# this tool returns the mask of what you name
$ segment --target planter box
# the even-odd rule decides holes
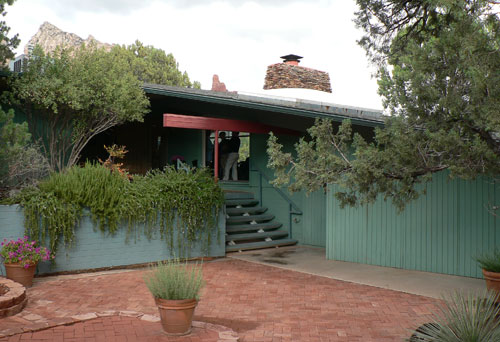
[[[56,265],[52,266],[50,262],[42,262],[38,265],[37,274],[44,274],[67,271],[73,271],[139,264],[168,259],[173,256],[165,240],[161,240],[159,236],[150,240],[140,233],[135,239],[133,235],[129,237],[127,243],[127,226],[122,227],[115,235],[111,236],[98,230],[92,223],[90,218],[85,215],[82,219],[80,225],[75,231],[75,242],[73,247],[60,246],[56,258]],[[6,239],[11,240],[24,236],[24,214],[18,205],[6,206],[0,205],[0,240]],[[189,257],[207,256],[212,257],[220,257],[225,255],[225,216],[221,211],[218,224],[219,238],[217,240],[217,232],[213,233],[212,240],[208,255],[203,255],[201,242],[194,243],[189,253]],[[177,257],[185,256],[178,249],[172,252]],[[0,275],[5,275],[5,271],[2,263],[0,271]]]

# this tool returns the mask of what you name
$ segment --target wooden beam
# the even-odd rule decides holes
[[[218,131],[232,131],[253,133],[262,134],[267,134],[272,131],[275,134],[284,134],[288,135],[301,136],[301,132],[289,129],[263,124],[256,122],[246,121],[231,119],[226,119],[207,117],[193,116],[165,113],[163,120],[163,127],[169,127],[199,129]]]

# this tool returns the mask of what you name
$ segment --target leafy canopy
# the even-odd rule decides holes
[[[5,21],[0,21],[0,40],[3,44],[0,44],[0,65],[7,67],[6,62],[14,57],[13,49],[17,48],[20,41],[17,34],[9,38],[9,34],[10,28]],[[0,12],[1,16],[5,16],[7,13],[5,9],[6,5],[12,5],[15,0],[0,0]]]
[[[41,140],[44,152],[53,171],[60,171],[77,163],[81,151],[92,137],[116,125],[129,121],[141,121],[148,110],[149,102],[141,87],[142,82],[131,71],[128,52],[120,47],[113,47],[110,52],[90,46],[83,46],[75,50],[58,48],[55,52],[45,54],[40,47],[36,47],[25,66],[22,75],[12,79],[12,92],[17,103],[26,114],[31,134],[37,140]]]
[[[409,201],[419,196],[416,184],[430,180],[432,173],[448,169],[450,176],[471,179],[481,175],[497,175],[500,169],[500,23],[491,1],[439,0],[406,1],[402,0],[358,0],[357,25],[365,30],[365,35],[359,42],[378,66],[379,93],[383,96],[385,108],[389,115],[383,128],[375,129],[373,137],[365,138],[358,134],[353,134],[350,122],[344,122],[338,129],[327,121],[318,121],[310,131],[311,141],[302,140],[296,147],[298,159],[283,153],[274,136],[269,141],[270,166],[276,169],[278,177],[276,185],[292,181],[292,190],[304,189],[314,190],[327,183],[338,183],[345,189],[336,194],[343,205],[372,202],[379,193],[392,200],[401,209]]]
[[[191,82],[188,76],[187,72],[181,72],[177,61],[171,53],[166,54],[164,50],[155,48],[152,46],[145,46],[140,41],[136,41],[127,47],[122,47],[131,53],[129,56],[129,62],[134,75],[140,80],[146,83],[150,83],[166,85],[201,89],[201,84],[197,81]]]

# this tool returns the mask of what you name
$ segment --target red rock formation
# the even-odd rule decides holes
[[[214,91],[224,92],[228,92],[224,83],[222,82],[220,82],[218,75],[214,74],[213,77],[212,86],[211,90]]]

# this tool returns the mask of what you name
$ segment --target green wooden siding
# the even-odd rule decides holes
[[[481,278],[481,271],[473,258],[500,246],[500,225],[496,217],[488,211],[488,206],[500,202],[500,196],[491,181],[483,179],[473,181],[449,180],[445,172],[434,176],[433,181],[426,185],[427,194],[410,203],[403,212],[399,213],[390,201],[385,202],[381,199],[372,204],[356,208],[340,208],[338,203],[332,195],[327,196],[327,216],[326,220],[327,258],[337,260],[465,276]],[[331,185],[330,190],[336,188]]]

